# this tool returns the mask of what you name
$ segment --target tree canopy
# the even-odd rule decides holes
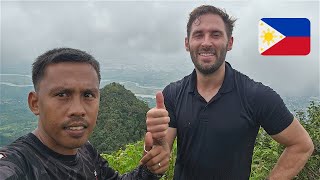
[[[130,90],[125,89],[123,85],[116,83],[111,83],[100,90],[100,107],[98,115],[97,124],[95,129],[89,140],[98,150],[100,152],[108,153],[119,149],[120,148],[125,146],[126,144],[135,142],[141,139],[144,135],[146,131],[146,125],[145,121],[146,113],[149,109],[146,103],[136,98],[134,94]]]

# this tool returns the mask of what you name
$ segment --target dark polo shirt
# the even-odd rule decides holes
[[[207,103],[203,97],[198,93],[196,86],[196,71],[181,80],[170,84],[164,90],[165,104],[170,116],[170,121],[169,126],[173,128],[177,128],[177,142],[178,148],[174,178],[175,180],[200,179],[249,179],[251,168],[252,157],[255,140],[260,126],[264,128],[268,134],[273,135],[280,132],[290,125],[293,120],[293,116],[287,108],[279,95],[269,87],[254,81],[243,74],[233,69],[229,63],[226,63],[226,71],[223,83],[217,94]]]

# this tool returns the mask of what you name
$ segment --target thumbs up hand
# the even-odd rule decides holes
[[[144,155],[139,164],[145,164],[150,171],[157,174],[162,174],[168,169],[169,165],[170,153],[170,149],[165,139],[167,132],[168,128],[168,124],[170,120],[168,112],[165,107],[164,98],[162,92],[157,92],[156,97],[156,107],[149,110],[146,116],[147,131],[145,138],[145,145],[144,149],[145,149]]]
[[[168,128],[168,124],[170,120],[168,113],[168,112],[165,107],[164,100],[164,98],[162,92],[157,92],[156,97],[156,107],[151,109],[147,112],[146,119],[147,131],[151,133],[154,141],[154,144],[158,144],[161,145],[161,143],[164,139],[167,133]]]

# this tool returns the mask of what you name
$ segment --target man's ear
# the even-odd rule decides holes
[[[232,50],[233,42],[233,37],[230,37],[229,41],[228,42],[227,49],[228,51]]]
[[[185,37],[185,47],[186,51],[190,52],[189,51],[189,42],[188,37]]]
[[[39,111],[38,98],[38,94],[35,92],[33,91],[29,93],[28,98],[28,102],[29,108],[35,115],[39,115]]]

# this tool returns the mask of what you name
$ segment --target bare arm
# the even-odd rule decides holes
[[[169,146],[170,150],[171,153],[172,151],[173,143],[176,137],[177,132],[176,128],[173,128],[169,127],[168,130],[166,137],[166,140]]]
[[[293,122],[283,131],[275,135],[271,136],[274,140],[286,147],[278,160],[278,162],[270,173],[268,179],[272,180],[274,179],[278,180],[287,179],[293,179],[302,169],[311,155],[314,149],[314,146],[310,137],[306,130],[302,126],[296,118],[294,118]]]

